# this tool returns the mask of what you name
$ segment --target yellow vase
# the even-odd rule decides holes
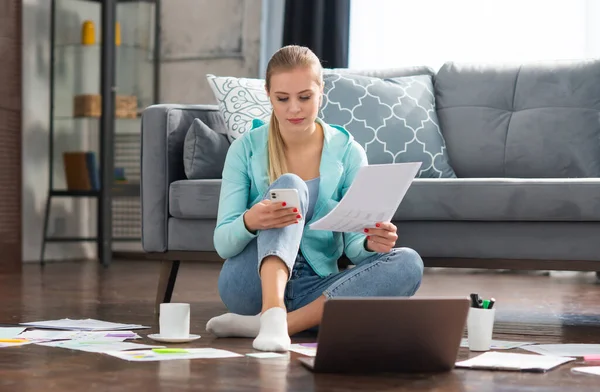
[[[82,25],[81,36],[81,41],[82,45],[94,45],[95,43],[95,28],[94,23],[90,20],[85,20]]]
[[[119,22],[115,22],[115,44],[116,46],[120,46],[121,44],[121,28]]]

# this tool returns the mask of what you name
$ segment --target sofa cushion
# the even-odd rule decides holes
[[[596,221],[600,221],[600,179],[495,179],[415,179],[392,220],[399,221],[424,220],[431,221]],[[216,219],[217,215],[221,180],[183,180],[171,183],[169,209],[171,216],[183,219]]]
[[[434,82],[439,120],[447,144],[450,160],[458,177],[558,178],[579,177],[600,177],[600,59],[589,60],[541,62],[518,65],[482,65],[449,63],[444,64],[438,72]]]
[[[169,214],[174,217],[184,219],[216,219],[217,215],[221,185],[221,179],[205,179],[203,180],[182,180],[171,183],[169,189]]]
[[[188,179],[212,179],[221,178],[225,160],[229,146],[229,142],[226,135],[215,132],[206,125],[199,119],[194,119],[187,133],[184,141],[183,152],[184,167],[186,175]]]
[[[326,73],[324,77],[324,96],[320,116],[328,123],[340,125],[349,131],[365,150],[370,164],[380,164],[410,162],[422,162],[421,168],[416,177],[425,178],[456,177],[449,163],[444,138],[438,125],[431,75],[418,75],[387,79],[376,78],[359,75]]]
[[[451,221],[455,220],[470,221],[600,221],[600,179],[460,179],[415,179],[394,216],[393,220],[412,220]]]

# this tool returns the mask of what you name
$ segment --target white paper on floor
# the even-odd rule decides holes
[[[0,327],[0,339],[12,339],[16,337],[26,329],[25,327]]]
[[[544,355],[561,356],[582,357],[586,355],[591,355],[600,354],[600,344],[545,344],[541,345],[522,346],[522,349]]]
[[[575,360],[575,358],[569,358],[553,356],[547,356],[531,354],[506,353],[502,352],[487,352],[485,353],[461,362],[456,362],[456,368],[465,368],[495,370],[522,371],[539,372],[544,372],[552,369],[562,364]]]
[[[129,342],[113,341],[104,341],[100,340],[96,341],[89,341],[68,340],[64,341],[57,341],[41,343],[35,343],[42,346],[62,348],[90,352],[103,353],[127,350],[138,350],[148,348],[162,348],[166,346],[147,345]]]
[[[97,331],[119,330],[140,329],[145,329],[150,327],[134,324],[125,324],[109,322],[92,319],[82,319],[74,320],[66,318],[66,319],[30,322],[20,324],[28,327],[43,328],[51,329],[68,330]]]
[[[314,357],[316,354],[317,349],[315,345],[313,344],[291,344],[290,349],[288,350],[295,352],[308,356]]]
[[[142,337],[131,331],[60,331],[38,330],[32,330],[21,333],[18,337],[41,341],[64,340],[84,340],[88,341],[93,340],[113,340],[122,341],[128,339],[138,339]]]
[[[576,367],[571,369],[572,372],[577,372],[590,374],[595,375],[599,375],[600,377],[600,366],[590,366],[586,367]]]
[[[496,340],[492,340],[491,343],[490,349],[494,349],[501,350],[511,349],[521,347],[527,345],[532,345],[536,343],[530,342],[510,341]],[[468,338],[462,338],[460,346],[463,347],[468,347]]]
[[[34,343],[31,341],[25,341],[17,343],[0,342],[0,348],[14,347],[21,346]]]
[[[183,359],[209,359],[226,358],[243,357],[243,355],[225,350],[210,348],[188,348],[190,349],[174,350],[174,352],[158,353],[151,350],[143,350],[112,352],[106,352],[106,354],[128,361],[138,361],[142,362],[149,361],[161,361]]]
[[[273,352],[259,352],[261,353],[255,352],[257,353],[247,353],[246,355],[250,357],[261,358],[261,359],[272,358],[279,358],[288,356],[288,354],[279,353]]]

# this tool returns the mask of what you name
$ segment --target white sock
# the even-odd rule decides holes
[[[278,307],[273,307],[264,312],[260,317],[260,330],[257,337],[253,342],[253,347],[257,350],[272,352],[270,351],[288,351],[290,347],[291,341],[288,334],[287,317],[287,313],[285,309]]]
[[[254,338],[258,335],[260,327],[260,315],[248,316],[231,313],[227,313],[220,316],[215,317],[209,320],[206,326],[207,331],[219,337],[241,337]]]

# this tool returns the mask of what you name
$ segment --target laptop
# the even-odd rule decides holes
[[[317,339],[317,351],[315,357],[300,357],[299,361],[307,368],[317,373],[427,372],[445,372],[454,368],[470,305],[469,297],[371,297],[367,298],[339,297],[327,300],[324,305],[324,311]]]

